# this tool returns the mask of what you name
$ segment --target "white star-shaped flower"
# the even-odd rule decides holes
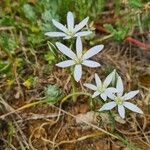
[[[83,85],[90,89],[95,91],[93,95],[92,94],[92,98],[96,97],[96,96],[100,95],[100,96],[105,102],[107,99],[107,97],[108,95],[113,93],[116,92],[116,89],[112,87],[108,87],[110,84],[113,78],[115,72],[114,71],[108,75],[104,81],[103,83],[97,74],[95,74],[95,79],[96,85],[91,84],[87,83],[86,83]]]
[[[118,108],[118,112],[120,116],[124,119],[125,117],[125,107],[129,109],[134,112],[136,112],[142,114],[143,114],[143,111],[135,105],[129,102],[127,102],[128,100],[133,98],[133,97],[139,93],[139,90],[133,91],[128,92],[130,93],[126,93],[123,95],[124,88],[123,87],[123,83],[121,77],[119,76],[117,81],[116,90],[117,88],[117,93],[108,95],[110,99],[114,100],[113,101],[105,104],[100,108],[100,111],[109,110],[110,110],[117,106]]]
[[[86,36],[92,33],[91,31],[84,31],[78,32],[85,26],[86,26],[89,19],[89,17],[87,17],[78,24],[76,25],[74,25],[74,17],[72,12],[68,12],[67,15],[67,27],[57,21],[53,19],[52,20],[53,23],[55,27],[59,29],[60,30],[62,31],[60,32],[48,32],[44,34],[51,37],[64,37],[64,39],[69,39],[73,37],[84,36]]]
[[[78,37],[76,41],[76,54],[69,48],[67,47],[63,44],[59,42],[56,42],[56,45],[59,50],[64,54],[70,58],[72,60],[67,60],[59,63],[57,64],[56,65],[56,66],[64,68],[74,65],[74,77],[77,82],[81,79],[82,73],[82,65],[84,65],[92,68],[99,67],[100,65],[100,64],[94,61],[90,60],[87,60],[91,57],[95,55],[100,52],[103,48],[104,47],[103,45],[99,45],[95,46],[90,49],[84,54],[82,52],[82,42],[80,37]]]

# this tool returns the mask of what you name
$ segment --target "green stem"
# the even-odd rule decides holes
[[[76,82],[74,79],[73,75],[73,71],[71,74],[71,78],[72,88],[72,93],[75,93],[77,91]],[[76,102],[77,98],[75,94],[73,97],[73,102]]]
[[[78,92],[77,91],[76,82],[73,75],[73,70],[72,66],[70,70],[71,78],[72,89],[72,93]],[[76,95],[73,95],[73,102],[76,102],[77,98]],[[71,50],[73,46],[73,42],[71,42],[70,47]]]
[[[96,40],[91,41],[90,44],[91,45],[95,45],[96,43],[100,43],[108,39],[109,39],[114,36],[113,34],[109,34],[109,35],[103,37],[99,39],[99,38]]]
[[[111,124],[111,132],[114,133],[115,129],[116,126],[114,117],[112,112],[111,111],[110,109],[108,112],[110,124]],[[105,101],[102,101],[103,104],[105,104]]]
[[[111,111],[109,111],[109,115],[111,123],[111,126],[112,134],[115,130],[115,126],[116,126],[114,117]]]
[[[63,103],[69,98],[73,96],[82,95],[88,96],[91,97],[91,94],[83,92],[74,92],[76,93],[72,93],[68,95],[61,100],[61,103]]]

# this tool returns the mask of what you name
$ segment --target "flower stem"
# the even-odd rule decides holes
[[[77,91],[76,82],[73,76],[73,70],[71,69],[70,73],[71,71],[71,77],[72,89],[72,93],[76,93]],[[76,95],[73,95],[73,102],[76,102],[77,98]]]
[[[90,45],[95,45],[96,43],[100,43],[104,41],[113,37],[113,34],[109,34],[109,35],[103,37],[99,39],[99,38],[96,40],[90,42]]]
[[[71,66],[70,70],[71,78],[72,89],[72,93],[78,92],[77,91],[76,82],[73,75],[73,68]],[[76,102],[77,98],[76,95],[73,95],[73,102]],[[70,45],[70,49],[72,49],[73,45],[73,41],[71,41]]]
[[[109,110],[109,114],[111,125],[112,134],[115,130],[116,124],[115,125],[115,120],[112,112],[110,111]]]

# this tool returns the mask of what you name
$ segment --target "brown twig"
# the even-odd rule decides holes
[[[138,46],[145,48],[146,50],[150,50],[150,45],[147,45],[131,37],[128,37],[124,40],[130,42]]]

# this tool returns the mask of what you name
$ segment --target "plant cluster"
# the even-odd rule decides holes
[[[74,17],[72,12],[68,12],[67,15],[67,26],[60,23],[53,19],[52,21],[55,27],[56,27],[61,31],[59,32],[49,32],[45,33],[46,36],[53,37],[63,37],[63,39],[70,39],[71,41],[70,47],[68,47],[61,43],[60,42],[56,42],[56,46],[60,52],[64,54],[63,61],[55,65],[62,68],[66,68],[71,67],[70,72],[71,76],[74,81],[72,82],[73,86],[73,89],[75,86],[74,82],[78,82],[81,80],[82,74],[82,67],[85,66],[93,68],[99,67],[101,66],[99,63],[88,59],[95,55],[99,53],[104,47],[103,45],[97,45],[91,48],[83,54],[83,48],[82,44],[81,37],[91,34],[91,31],[87,30],[86,31],[82,31],[87,24],[88,20],[88,17],[81,21],[79,24],[75,25]],[[89,83],[82,84],[86,87],[94,91],[92,98],[98,97],[99,95],[104,104],[99,110],[100,111],[110,110],[117,106],[120,117],[124,119],[125,117],[125,108],[129,108],[128,109],[138,113],[143,114],[142,110],[135,105],[127,101],[131,99],[139,93],[138,89],[135,91],[131,91],[127,93],[124,93],[123,81],[116,71],[117,70],[113,70],[106,78],[103,83],[98,75],[99,74],[95,74],[95,79],[96,85]],[[75,38],[76,40],[76,48],[75,53],[72,49],[74,41]],[[77,91],[73,90],[73,93]]]

